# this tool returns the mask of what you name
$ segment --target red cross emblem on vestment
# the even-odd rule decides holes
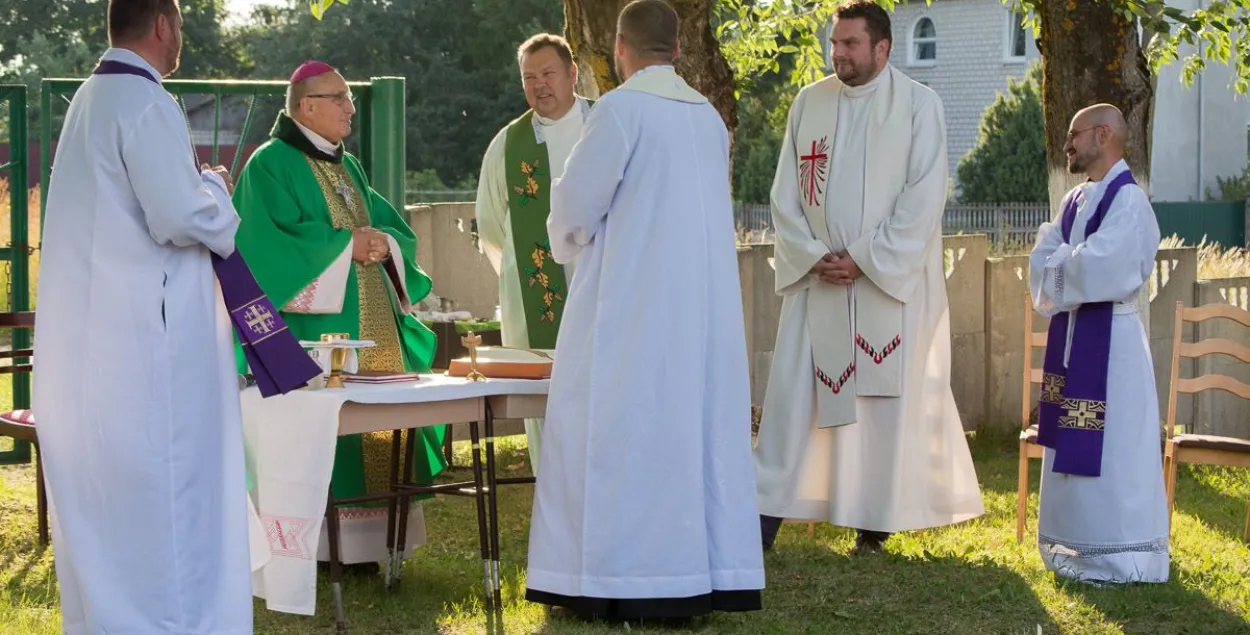
[[[813,140],[809,154],[800,155],[800,186],[802,194],[808,205],[818,206],[822,203],[823,187],[827,178],[828,160],[828,150],[827,137],[822,137],[819,141]]]

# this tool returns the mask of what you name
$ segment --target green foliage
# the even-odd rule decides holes
[[[1249,163],[1240,175],[1233,175],[1226,178],[1217,176],[1217,186],[1218,192],[1214,192],[1208,187],[1206,194],[1208,200],[1215,201],[1243,201],[1250,200],[1250,165]]]
[[[1009,80],[1007,94],[1000,93],[982,116],[977,144],[958,164],[959,201],[970,203],[1045,202],[1049,200],[1043,113],[1040,95],[1041,65],[1034,64],[1021,81]]]
[[[40,79],[54,77],[82,77],[89,73],[108,44],[104,6],[99,0],[8,0],[0,4],[0,82],[26,84],[29,90],[28,121],[31,130],[39,130]],[[249,72],[251,66],[239,40],[222,26],[225,13],[225,0],[185,0],[180,4],[183,15],[183,50],[177,74],[178,78],[210,78],[239,77]]]
[[[819,78],[823,67],[817,35],[819,27],[829,23],[833,10],[845,0],[720,0],[717,34],[731,67],[740,80],[779,71],[781,55],[796,54],[797,62],[792,73],[792,81],[801,85]],[[1230,64],[1235,68],[1233,87],[1245,94],[1250,85],[1250,0],[1213,0],[1201,8],[1187,12],[1167,5],[1164,0],[1109,0],[1126,16],[1140,21],[1143,27],[1146,53],[1154,69],[1179,60],[1179,44],[1202,45],[1202,51],[1184,56],[1183,77],[1188,84],[1211,61]],[[1037,9],[1047,2],[1069,2],[1073,0],[1002,0],[1004,5],[1013,5],[1028,9],[1032,17],[1025,24],[1040,35]],[[890,12],[899,3],[894,0],[875,0]],[[924,0],[927,5],[935,0]]]
[[[254,78],[285,78],[301,61],[318,58],[338,67],[350,81],[379,76],[406,77],[407,169],[416,172],[433,169],[443,183],[462,183],[477,176],[484,151],[498,129],[526,110],[515,54],[517,45],[538,31],[561,32],[563,20],[561,3],[555,0],[455,0],[456,10],[449,10],[449,0],[357,0],[333,6],[333,20],[319,21],[309,12],[303,0],[294,0],[286,5],[262,10],[245,29],[245,40],[257,67]]]

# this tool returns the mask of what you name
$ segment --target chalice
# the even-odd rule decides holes
[[[470,360],[470,371],[466,377],[467,380],[476,382],[487,380],[486,376],[479,372],[477,368],[477,347],[481,342],[481,337],[471,330],[467,336],[462,337],[462,342],[468,349]]]
[[[331,389],[344,387],[344,381],[342,375],[343,370],[345,366],[348,352],[348,348],[340,346],[336,346],[330,349],[330,375],[327,380],[326,387]],[[346,340],[350,338],[350,334],[344,333],[328,333],[321,336],[321,342],[334,342],[342,340]]]

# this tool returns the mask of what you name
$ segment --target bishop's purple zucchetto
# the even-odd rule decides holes
[[[322,74],[335,71],[335,68],[323,62],[314,60],[309,60],[300,65],[293,73],[290,78],[290,83],[294,84]]]

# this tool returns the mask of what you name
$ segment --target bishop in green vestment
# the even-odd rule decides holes
[[[342,333],[377,344],[358,353],[359,373],[428,372],[437,341],[433,332],[410,314],[413,307],[430,292],[432,282],[416,263],[416,237],[391,204],[370,187],[358,159],[344,151],[342,140],[350,133],[355,101],[343,76],[323,62],[307,62],[292,75],[285,110],[279,114],[268,141],[253,154],[240,175],[232,198],[242,220],[235,244],[297,338],[317,341],[325,333]],[[387,486],[391,450],[390,432],[339,437],[331,485],[336,499],[378,492]],[[387,558],[385,502],[340,509],[343,563],[379,562]],[[429,484],[446,466],[441,449],[447,427],[420,428],[413,475],[417,483]],[[407,546],[414,547],[424,543],[424,525],[419,504],[411,509]],[[238,356],[241,374],[247,371],[241,349]],[[328,559],[323,539],[319,559]],[[278,460],[282,457],[256,457],[260,460]]]

